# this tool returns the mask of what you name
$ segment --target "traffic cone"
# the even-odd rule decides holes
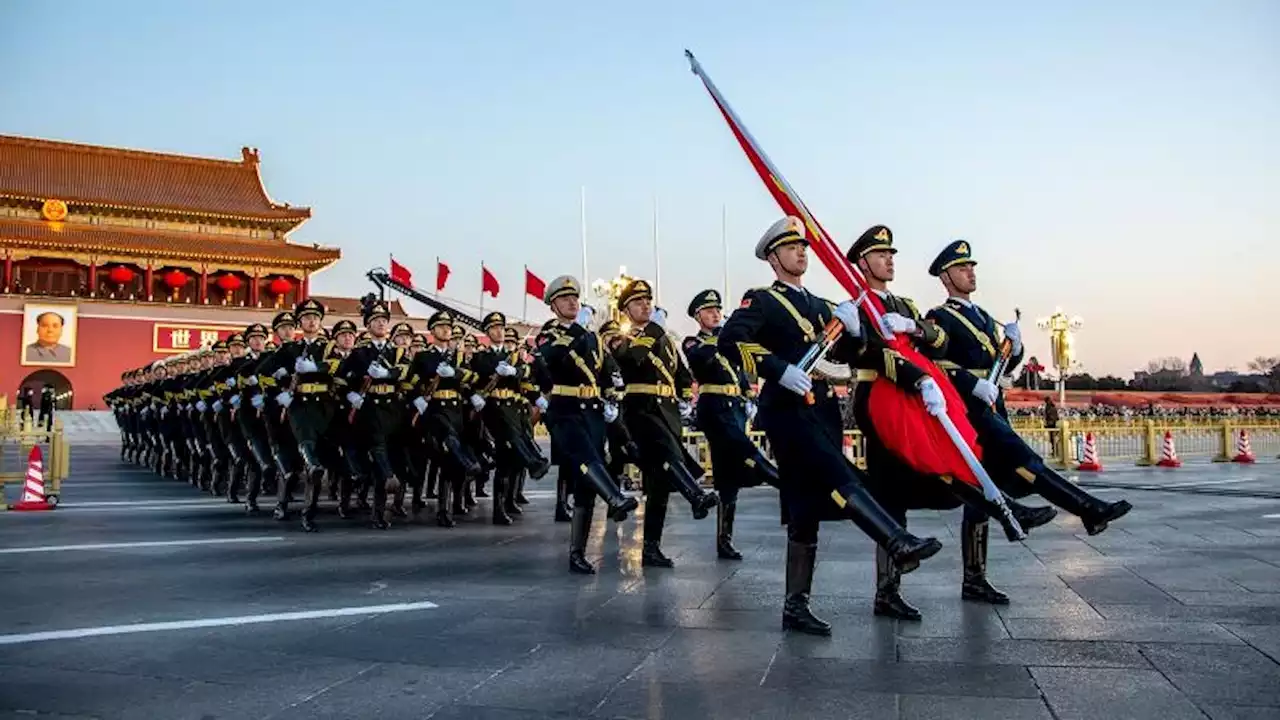
[[[1166,430],[1162,445],[1161,456],[1157,464],[1160,467],[1174,468],[1181,467],[1182,463],[1177,456],[1173,437],[1171,431]]]
[[[1236,455],[1231,462],[1249,464],[1256,462],[1256,457],[1251,449],[1249,438],[1246,430],[1241,430],[1237,438],[1236,451]]]
[[[1093,472],[1101,471],[1103,469],[1098,459],[1096,445],[1094,436],[1091,432],[1086,434],[1085,442],[1082,461],[1077,468],[1078,471]]]
[[[854,456],[853,437],[849,434],[843,434],[843,452],[846,458],[852,461],[856,458]]]
[[[22,499],[10,509],[17,511],[39,511],[52,510],[54,506],[49,504],[45,499],[42,460],[42,454],[39,446],[34,446],[30,452]]]

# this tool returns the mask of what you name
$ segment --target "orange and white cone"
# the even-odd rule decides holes
[[[1091,432],[1086,434],[1082,461],[1077,468],[1078,471],[1093,472],[1101,471],[1103,468],[1099,461],[1097,451],[1094,435]]]
[[[22,499],[10,509],[17,511],[37,511],[52,510],[54,506],[48,503],[44,494],[44,488],[42,454],[39,446],[34,446],[30,452]]]
[[[1231,462],[1247,464],[1256,463],[1256,457],[1251,448],[1247,431],[1241,430],[1237,436],[1236,455]]]
[[[845,434],[843,437],[843,452],[846,458],[851,461],[855,460],[854,452],[853,437],[849,434]]]
[[[1161,456],[1156,465],[1160,467],[1174,468],[1181,467],[1182,463],[1177,456],[1173,437],[1171,431],[1166,431],[1162,445]]]

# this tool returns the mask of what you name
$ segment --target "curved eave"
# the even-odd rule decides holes
[[[286,225],[291,229],[297,227],[311,217],[311,208],[300,207],[279,208],[280,215],[264,214],[233,214],[212,212],[189,208],[157,206],[144,207],[109,203],[91,199],[71,197],[58,198],[72,207],[130,213],[155,214],[246,223],[264,223],[274,225]],[[45,198],[19,194],[0,192],[0,198],[33,203],[38,206],[49,198]]]

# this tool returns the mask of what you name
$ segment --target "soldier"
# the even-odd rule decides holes
[[[686,312],[700,325],[698,333],[683,340],[684,353],[697,386],[696,426],[706,437],[710,451],[713,481],[719,496],[716,549],[719,559],[741,560],[743,556],[733,545],[732,538],[739,489],[766,483],[781,488],[777,469],[763,454],[746,432],[747,425],[756,415],[755,394],[745,374],[737,372],[719,351],[718,344],[723,308],[719,293],[709,288],[695,295]]]
[[[608,471],[623,490],[631,489],[626,467],[629,463],[639,464],[639,448],[633,440],[626,423],[625,414],[620,414],[619,418],[606,426],[606,434],[608,450]],[[607,351],[612,355],[620,349],[626,341],[619,324],[613,320],[607,320],[598,328],[598,334]],[[619,373],[610,378],[614,388],[619,392],[624,392],[626,385]]]
[[[266,351],[268,330],[261,322],[248,325],[244,334],[248,348],[246,354],[236,366],[235,375],[228,379],[233,418],[254,461],[253,465],[248,468],[248,485],[245,506],[246,513],[253,514],[259,511],[257,499],[265,487],[269,493],[274,488],[277,481],[277,468],[271,450],[265,418],[253,407],[253,398],[258,395],[259,380],[256,370]]]
[[[331,369],[336,370],[336,364],[329,364],[334,343],[324,339],[320,332],[325,311],[324,305],[312,297],[297,304],[293,313],[302,331],[302,338],[284,342],[258,374],[275,377],[284,389],[275,397],[276,407],[267,408],[267,412],[285,417],[295,440],[305,475],[304,509],[302,515],[302,527],[307,533],[318,530],[315,521],[325,469],[319,444],[333,416],[334,406],[331,401],[333,384]],[[278,508],[287,512],[288,497],[281,493]]]
[[[654,309],[651,286],[643,279],[633,279],[622,289],[617,301],[618,310],[626,314],[632,328],[613,355],[625,385],[623,418],[639,451],[639,466],[642,473],[646,496],[642,566],[673,567],[673,561],[661,552],[661,543],[670,491],[674,489],[689,502],[694,519],[704,519],[719,501],[717,493],[704,491],[697,480],[705,473],[697,461],[687,453],[682,440],[682,419],[691,417],[692,377],[665,329],[665,311]]]
[[[219,397],[219,379],[230,363],[230,350],[226,340],[218,340],[211,345],[212,360],[197,382],[198,399],[195,404],[208,458],[210,481],[205,489],[215,496],[225,492],[233,466],[230,449],[223,439],[218,423],[218,409],[214,406]]]
[[[865,439],[867,468],[873,480],[873,491],[898,522],[904,526],[908,509],[951,509],[963,504],[971,515],[1003,517],[978,489],[965,483],[920,474],[904,459],[886,447],[869,410],[872,385],[879,376],[888,379],[905,392],[919,394],[931,414],[946,412],[946,399],[938,383],[922,369],[891,350],[878,333],[867,332],[856,362],[858,382],[854,392],[854,414]],[[847,259],[860,267],[869,286],[884,304],[884,325],[895,334],[907,335],[925,357],[940,359],[945,353],[949,335],[931,321],[924,320],[910,299],[888,293],[888,284],[895,278],[892,230],[881,224],[864,231],[847,252]],[[901,570],[893,559],[882,551],[877,553],[877,579],[873,614],[907,620],[918,620],[921,614],[900,596]],[[1050,522],[1054,513],[1011,505],[1023,531]],[[1010,541],[1020,539],[1018,529],[1006,524],[1005,532]]]
[[[884,509],[864,486],[868,478],[844,456],[841,415],[836,395],[823,378],[812,378],[795,365],[817,341],[821,330],[834,315],[846,327],[828,359],[838,363],[853,355],[860,328],[855,304],[847,301],[836,306],[810,293],[802,284],[808,261],[804,224],[789,216],[771,226],[756,245],[755,258],[768,262],[777,279],[770,287],[749,290],[720,332],[716,347],[733,365],[764,380],[757,425],[763,429],[775,454],[782,485],[781,499],[788,528],[786,583],[783,629],[818,635],[830,635],[830,625],[813,615],[809,607],[820,520],[851,519],[906,572],[942,549],[935,538],[921,539],[911,534]]]
[[[386,516],[387,494],[398,492],[400,482],[393,469],[387,445],[389,439],[394,437],[402,416],[397,387],[405,375],[407,348],[396,348],[389,340],[390,312],[385,302],[373,299],[363,309],[364,323],[370,334],[369,342],[352,350],[338,369],[337,376],[343,379],[348,388],[346,398],[353,409],[353,415],[348,417],[360,439],[363,456],[368,456],[373,487],[372,525],[378,529],[387,529],[391,524]]]
[[[1011,428],[998,379],[989,377],[1001,346],[1000,331],[1011,341],[1011,353],[1004,372],[1010,376],[1022,361],[1024,350],[1017,322],[999,326],[992,316],[970,300],[978,284],[971,244],[960,239],[949,244],[933,261],[928,272],[941,281],[949,296],[945,303],[928,311],[927,318],[945,330],[949,338],[944,357],[936,364],[947,370],[964,400],[969,419],[977,431],[983,451],[983,465],[990,470],[993,480],[1005,492],[1018,498],[1034,493],[1080,518],[1088,534],[1095,536],[1132,509],[1128,501],[1107,502],[1094,497],[1049,468],[1040,456]],[[997,604],[1008,604],[1008,597],[990,585],[986,577],[988,530],[986,518],[966,506],[961,532],[963,565],[962,598]]]
[[[521,418],[525,435],[536,443],[535,427],[540,421],[542,413],[546,406],[546,399],[542,397],[538,390],[539,364],[529,352],[529,347],[522,339],[516,328],[508,327],[504,334],[504,347],[508,352],[516,353],[520,363],[519,367],[528,369],[527,373],[523,372],[520,384]],[[519,506],[529,504],[529,500],[524,496],[524,488],[527,471],[521,468],[514,495],[514,503],[508,507],[508,513],[517,514],[523,512]]]
[[[235,395],[239,371],[244,367],[247,348],[243,333],[237,332],[231,334],[225,342],[228,354],[227,362],[220,367],[213,377],[213,399],[211,405],[216,433],[227,453],[225,496],[228,503],[239,504],[239,484],[248,471],[248,463],[251,456],[243,435],[234,419],[231,398]]]
[[[622,493],[604,466],[605,425],[618,417],[618,405],[601,397],[606,389],[611,397],[615,394],[610,379],[613,368],[590,325],[594,312],[579,302],[580,284],[572,276],[559,276],[545,289],[544,300],[555,316],[537,338],[537,353],[546,368],[540,374],[541,388],[549,397],[544,415],[551,438],[551,460],[557,467],[574,499],[569,560],[570,573],[595,574],[595,568],[586,560],[585,552],[597,494],[605,500],[610,518],[620,523],[639,503]]]
[[[480,414],[484,424],[494,441],[495,449],[494,490],[492,520],[495,525],[512,524],[509,509],[519,510],[514,500],[519,473],[526,470],[536,479],[543,477],[551,467],[533,442],[532,433],[525,434],[521,405],[525,403],[520,392],[521,382],[529,378],[531,370],[528,365],[521,364],[517,352],[505,349],[506,319],[501,312],[490,312],[482,321],[483,329],[490,341],[488,348],[476,350],[472,357],[471,368],[477,375],[476,386],[486,401]],[[482,488],[477,487],[477,496]]]
[[[281,521],[287,519],[289,503],[301,469],[297,441],[288,422],[282,415],[277,398],[285,389],[284,385],[290,369],[276,362],[275,354],[279,352],[279,348],[293,341],[297,323],[292,311],[284,311],[273,317],[272,326],[276,342],[274,348],[269,342],[255,370],[257,377],[257,392],[251,399],[251,406],[263,419],[271,452],[279,474],[277,489],[277,503],[273,513],[274,520]]]
[[[337,449],[340,466],[329,466],[338,478],[337,488],[338,514],[343,519],[350,517],[350,499],[354,488],[364,484],[365,477],[364,473],[365,463],[359,459],[360,451],[354,429],[347,421],[352,409],[350,402],[346,396],[349,390],[344,378],[336,376],[332,379],[335,408],[325,438],[325,444]],[[341,320],[333,325],[331,335],[335,342],[327,362],[335,375],[355,346],[358,329],[351,320]]]

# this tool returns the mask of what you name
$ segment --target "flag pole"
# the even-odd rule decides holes
[[[653,241],[654,265],[654,290],[655,300],[661,297],[660,282],[660,263],[659,240],[659,225],[658,200],[656,192],[653,199],[652,239]]]
[[[525,276],[526,288],[523,294],[523,303],[522,320],[527,323],[527,310],[529,293],[528,290],[528,277],[529,273],[527,265],[524,266]]]
[[[436,256],[437,273],[436,273],[437,277],[433,287],[434,287],[432,294],[437,300],[439,296],[439,273],[440,265],[439,256]]]
[[[587,245],[587,226],[585,185],[581,186],[580,203],[580,225],[582,249],[582,277],[580,281],[584,286],[588,286],[590,282],[588,270]]]
[[[483,308],[485,289],[484,291],[485,279],[485,268],[482,260],[481,266],[482,268],[482,284],[479,299],[479,306],[480,314],[482,317],[484,313]]]
[[[727,204],[722,204],[721,232],[722,238],[723,266],[723,303],[730,303],[730,291],[728,265],[729,259],[728,251],[727,228]]]

